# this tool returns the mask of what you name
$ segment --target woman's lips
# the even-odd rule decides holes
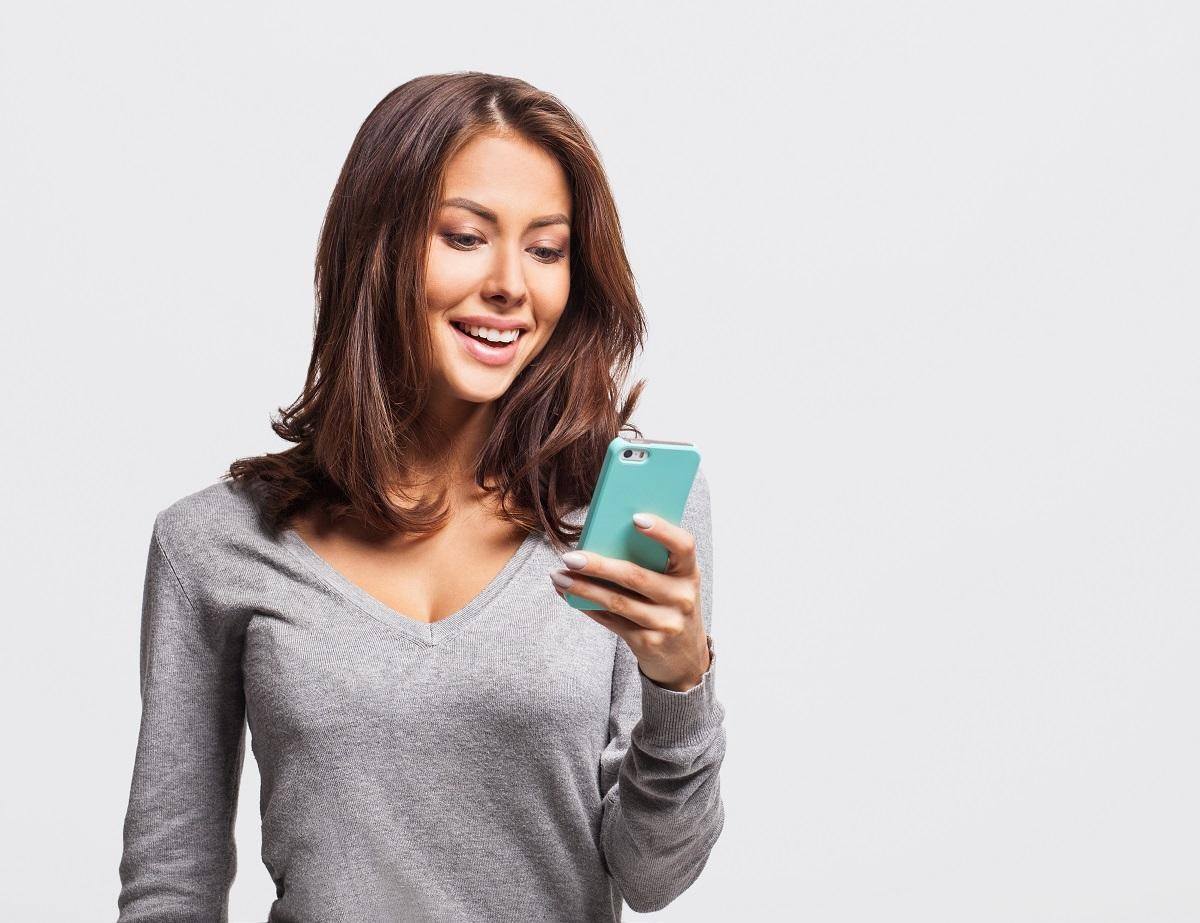
[[[524,335],[524,331],[512,343],[496,346],[485,346],[476,338],[464,333],[456,324],[449,322],[455,335],[467,353],[482,363],[492,366],[499,366],[507,364],[515,357],[517,350],[517,344]]]

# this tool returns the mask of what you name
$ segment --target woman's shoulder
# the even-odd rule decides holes
[[[687,498],[683,515],[682,524],[686,527],[702,526],[706,529],[711,527],[711,496],[708,478],[702,464],[698,467]]]
[[[169,550],[190,558],[199,554],[211,555],[226,551],[235,551],[270,539],[257,498],[257,487],[231,479],[221,479],[176,499],[157,513],[154,525],[154,536]]]

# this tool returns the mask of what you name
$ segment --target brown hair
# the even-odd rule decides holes
[[[569,301],[551,338],[496,402],[495,424],[475,462],[475,485],[499,497],[502,516],[527,530],[542,530],[552,542],[575,542],[582,531],[563,516],[588,504],[608,442],[626,430],[642,435],[628,420],[646,382],[639,379],[618,410],[620,388],[645,337],[645,320],[625,251],[617,210],[594,143],[583,125],[561,101],[519,79],[476,72],[418,76],[391,91],[371,110],[354,139],[334,189],[321,228],[315,268],[315,321],[313,349],[302,395],[270,425],[280,437],[297,445],[284,451],[236,460],[221,477],[253,486],[268,526],[275,531],[312,504],[334,517],[351,514],[381,533],[433,533],[446,522],[445,489],[427,503],[401,508],[389,501],[388,488],[414,480],[409,458],[440,433],[426,414],[433,349],[426,320],[424,277],[427,249],[447,162],[470,140],[485,132],[516,134],[554,155],[566,174],[573,202]]]

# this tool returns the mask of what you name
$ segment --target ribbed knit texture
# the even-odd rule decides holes
[[[140,658],[141,721],[123,836],[117,923],[228,923],[228,895],[238,865],[233,830],[247,737],[261,774],[262,861],[277,886],[268,923],[620,921],[623,900],[640,913],[663,908],[696,881],[724,824],[719,771],[725,748],[724,710],[715,693],[715,660],[701,683],[684,694],[661,687],[642,674],[626,642],[557,597],[546,572],[561,563],[542,533],[532,533],[492,582],[456,614],[428,625],[399,614],[342,576],[290,529],[273,538],[261,523],[252,493],[221,480],[176,502],[156,515],[150,542],[143,598]],[[703,470],[699,471],[681,523],[695,536],[702,573],[703,617],[711,639],[713,563],[709,490]]]

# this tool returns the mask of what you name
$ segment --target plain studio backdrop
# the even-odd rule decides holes
[[[676,921],[1193,921],[1199,919],[1200,469],[1200,171],[1200,18],[1193,3],[494,4],[9,4],[0,15],[5,530],[0,918],[47,921],[115,920],[122,828],[139,725],[138,644],[143,570],[155,512],[216,480],[233,458],[287,447],[268,428],[269,415],[299,394],[312,340],[312,265],[322,211],[355,132],[377,100],[418,74],[473,69],[517,76],[561,96],[594,134],[615,192],[651,335],[636,372],[651,381],[636,421],[647,436],[696,442],[713,493],[715,626],[729,746],[721,777],[727,824],[700,879],[657,918]],[[275,892],[259,857],[258,769],[247,747],[238,821],[239,873],[230,897],[233,923],[263,921]]]

